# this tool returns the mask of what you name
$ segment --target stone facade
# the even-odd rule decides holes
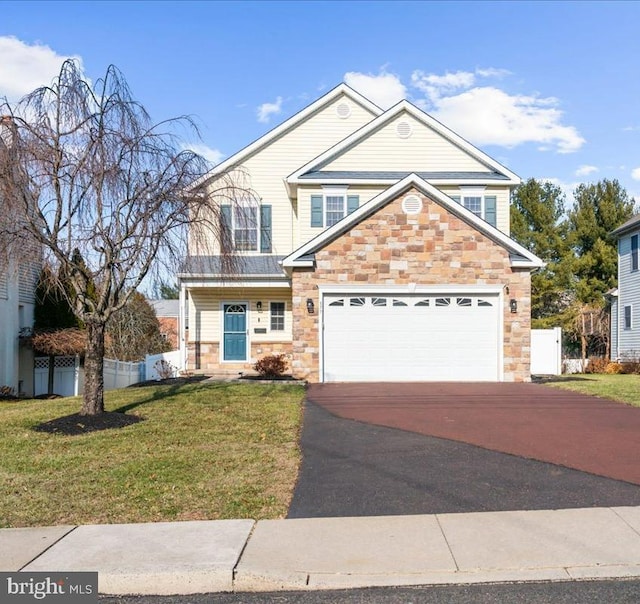
[[[292,342],[251,342],[251,360],[244,362],[221,362],[219,342],[189,342],[187,346],[187,370],[212,375],[236,376],[240,373],[254,373],[253,366],[256,361],[265,356],[273,354],[286,354],[289,360],[289,364],[291,367],[292,347]]]
[[[490,285],[504,287],[503,330],[504,341],[503,358],[503,380],[508,381],[530,381],[529,361],[530,351],[530,274],[528,269],[512,268],[508,251],[436,202],[415,189],[404,193],[316,253],[314,269],[295,269],[292,276],[293,352],[292,369],[295,377],[313,382],[319,381],[319,361],[320,347],[318,323],[321,302],[318,288],[325,285],[354,285],[354,289],[362,285]],[[402,199],[409,194],[417,195],[423,200],[420,214],[408,215],[403,212]],[[309,314],[306,308],[306,299],[314,300],[315,314]],[[517,299],[517,313],[511,313],[509,299]]]

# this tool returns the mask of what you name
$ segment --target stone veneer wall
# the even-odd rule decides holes
[[[292,346],[291,342],[267,342],[251,343],[251,359],[246,362],[220,362],[220,346],[218,342],[189,342],[187,346],[187,370],[200,372],[206,374],[229,375],[236,375],[240,372],[248,373],[253,372],[253,365],[258,359],[271,354],[286,354],[289,359],[289,366],[291,367]]]
[[[296,378],[319,382],[319,336],[318,325],[320,310],[319,286],[353,284],[355,290],[362,285],[408,285],[475,284],[509,286],[509,295],[505,291],[503,313],[504,321],[503,380],[508,381],[530,381],[530,274],[527,269],[512,269],[507,251],[429,198],[415,190],[406,192],[317,253],[315,269],[294,269],[292,282],[293,336],[293,373]],[[402,212],[402,199],[410,193],[416,194],[423,200],[422,213],[411,216]],[[309,297],[315,302],[315,314],[307,314],[306,301]],[[517,314],[510,313],[509,302],[514,297],[518,304]]]

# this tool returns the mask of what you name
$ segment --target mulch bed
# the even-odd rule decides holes
[[[36,431],[56,434],[71,435],[78,435],[96,431],[121,428],[143,421],[142,417],[115,412],[105,412],[96,416],[82,415],[78,413],[58,418],[40,424],[32,428]]]

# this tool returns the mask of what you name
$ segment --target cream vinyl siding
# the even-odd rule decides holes
[[[299,244],[296,249],[325,230],[325,228],[311,227],[311,195],[323,195],[323,190],[321,186],[315,185],[306,187],[299,186],[298,193],[299,237]],[[509,231],[509,210],[510,190],[505,187],[486,187],[484,195],[496,197],[496,212],[497,228],[508,235]],[[360,207],[388,188],[389,185],[367,186],[368,187],[351,185],[347,189],[347,195],[358,195]],[[441,190],[449,196],[460,195],[460,187],[442,186]]]
[[[508,235],[510,234],[510,187],[504,187],[488,186],[484,189],[483,196],[496,196],[496,226],[499,230]],[[443,186],[439,189],[449,196],[463,196],[463,190],[458,186]]]
[[[311,195],[322,195],[326,192],[321,186],[315,185],[306,187],[299,185],[298,192],[298,208],[299,242],[296,249],[324,231],[326,227],[311,227]],[[389,187],[384,185],[363,187],[352,185],[346,189],[346,196],[356,195],[359,196],[359,207],[363,205]]]
[[[229,288],[224,290],[204,288],[189,289],[189,301],[188,305],[189,319],[189,342],[219,342],[221,338],[222,316],[221,308],[223,303],[235,302],[248,304],[248,336],[249,342],[292,342],[292,325],[291,290],[287,288],[268,288],[255,290],[246,288]],[[285,302],[285,329],[281,331],[270,331],[270,302]],[[254,329],[266,328],[267,332],[263,334],[254,332]],[[256,305],[258,301],[262,301],[262,312],[258,311]]]
[[[302,123],[255,153],[244,161],[235,181],[240,183],[244,181],[245,185],[255,191],[264,204],[272,205],[272,254],[287,255],[297,248],[295,233],[295,207],[289,198],[283,180],[294,171],[372,120],[375,116],[345,95],[341,95],[328,105],[311,116]],[[352,113],[345,120],[337,116],[336,107],[343,103],[348,104]]]
[[[400,171],[411,172],[440,171],[490,171],[487,167],[438,133],[408,114],[403,113],[364,140],[318,169],[330,171]],[[407,122],[411,125],[412,133],[408,138],[402,138],[397,135],[396,128],[399,122]]]

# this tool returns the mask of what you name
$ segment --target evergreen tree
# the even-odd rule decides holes
[[[599,305],[604,304],[604,295],[608,290],[617,285],[617,241],[610,233],[633,215],[635,202],[620,185],[617,180],[603,180],[594,184],[580,184],[574,192],[575,204],[568,216],[569,236],[576,258],[575,262],[576,292],[578,300],[584,304]]]
[[[561,188],[548,182],[541,182],[531,178],[514,190],[512,198],[511,215],[511,236],[522,245],[545,261],[546,266],[532,274],[532,323],[535,328],[542,328],[566,324],[569,320],[569,310],[574,299],[573,254],[567,238],[568,228],[564,210],[565,198]]]

